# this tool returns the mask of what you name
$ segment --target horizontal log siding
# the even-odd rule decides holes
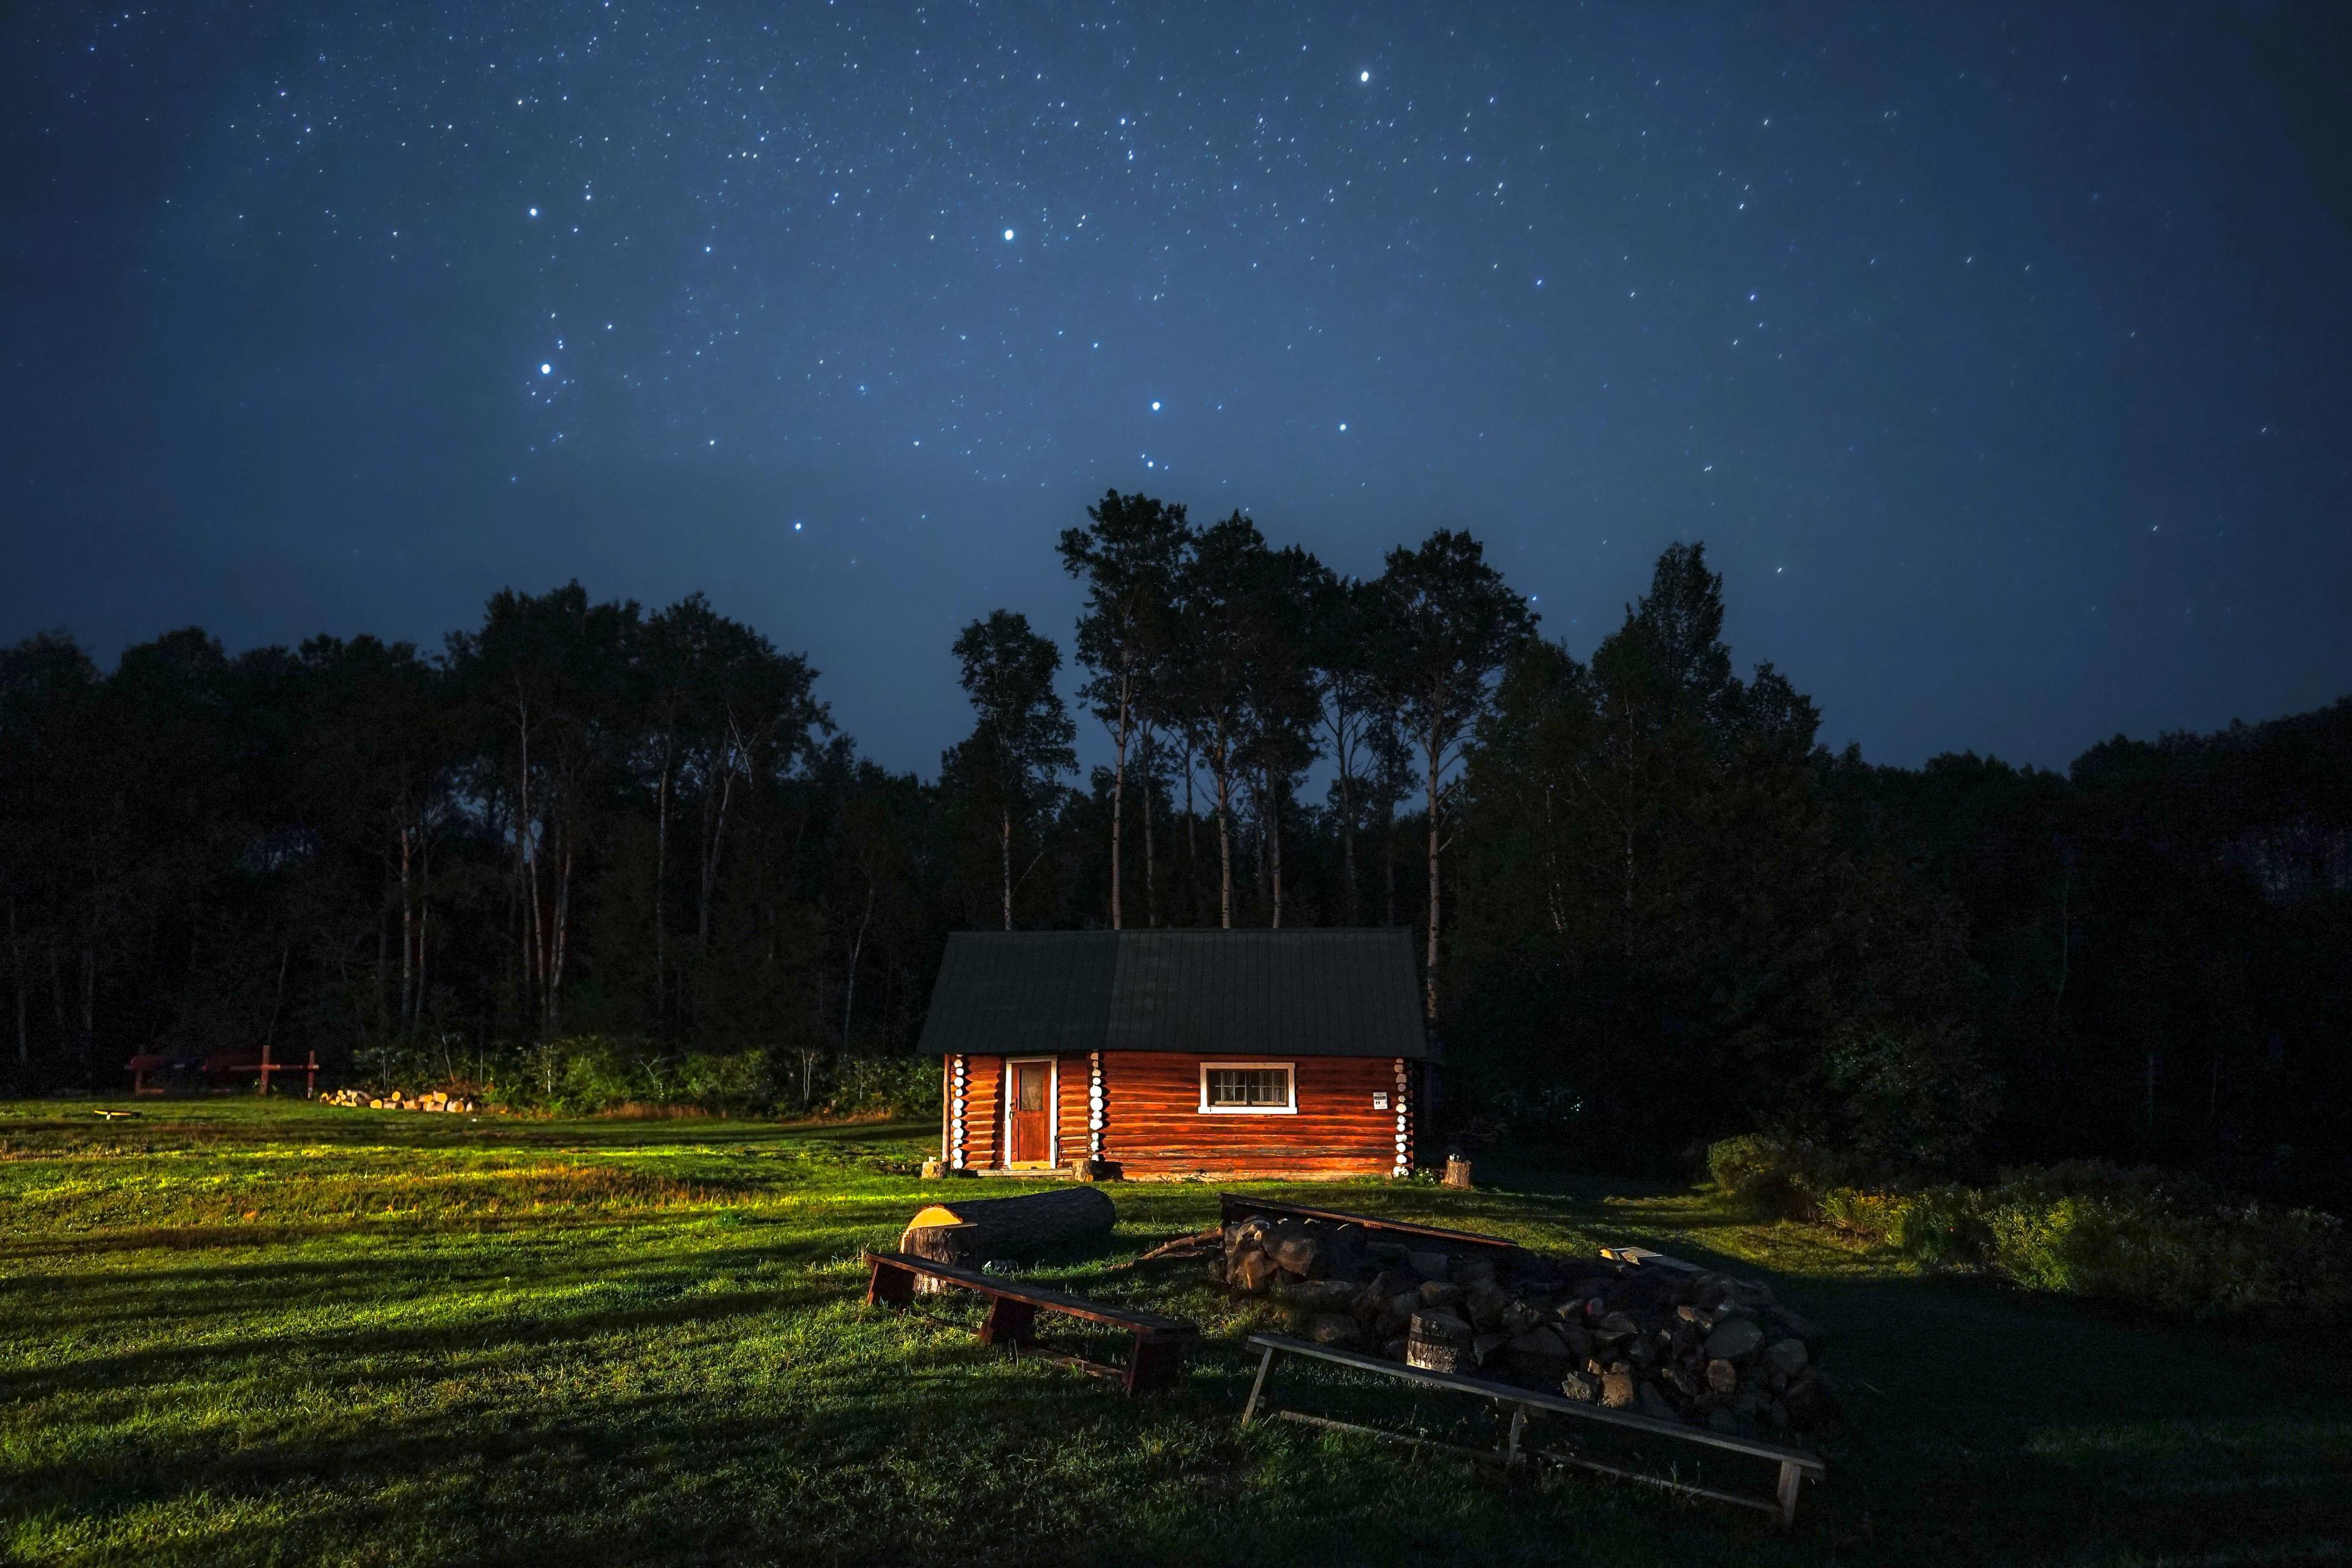
[[[998,1165],[1003,1118],[1001,1089],[1003,1074],[1003,1058],[975,1056],[968,1058],[969,1070],[966,1093],[965,1166],[974,1170],[992,1169]]]
[[[1203,1058],[1171,1053],[1111,1052],[1104,1056],[1107,1121],[1104,1158],[1119,1163],[1128,1175],[1286,1175],[1334,1177],[1391,1173],[1395,1164],[1396,1113],[1372,1109],[1372,1095],[1396,1089],[1393,1058],[1305,1057],[1295,1059],[1296,1115],[1203,1114],[1199,1109],[1201,1064],[1280,1058]]]
[[[1056,1125],[1058,1164],[1066,1168],[1072,1162],[1085,1157],[1088,1147],[1087,1124],[1088,1072],[1087,1058],[1083,1056],[1062,1056],[1056,1061],[1057,1117]]]

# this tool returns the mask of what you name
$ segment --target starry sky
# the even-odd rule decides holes
[[[1725,576],[1735,655],[1772,660],[1823,706],[1823,740],[1895,763],[1965,748],[2056,766],[2106,734],[2210,727],[2315,706],[2352,689],[2352,15],[2329,0],[2232,4],[1345,5],[355,1],[110,9],[21,0],[0,10],[0,639],[63,626],[101,653],[194,621],[239,647],[329,631],[437,640],[503,584],[667,602],[695,588],[815,663],[838,720],[877,758],[926,772],[968,722],[947,647],[960,624],[1003,604],[1065,639],[1078,602],[1051,544],[1107,487],[1187,501],[1202,522],[1235,508],[1356,574],[1437,526],[1468,527],[1579,657],[1616,621],[1665,542],[1701,538]]]

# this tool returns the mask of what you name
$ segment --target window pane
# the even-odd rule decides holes
[[[1216,1107],[1286,1108],[1290,1103],[1291,1071],[1287,1068],[1210,1068],[1207,1077],[1207,1103]]]

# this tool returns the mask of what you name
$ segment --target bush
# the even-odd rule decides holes
[[[942,1073],[938,1059],[927,1057],[850,1056],[839,1062],[832,1089],[822,1108],[825,1112],[837,1115],[876,1115],[913,1118],[939,1115],[941,1104]]]
[[[1707,1169],[1714,1184],[1734,1205],[1759,1216],[1810,1218],[1816,1209],[1815,1194],[1823,1185],[1814,1152],[1803,1145],[1780,1141],[1762,1134],[1748,1134],[1717,1142],[1707,1149]]]
[[[2315,1211],[2222,1204],[2200,1183],[2088,1162],[2007,1173],[1994,1187],[1935,1186],[1906,1193],[1841,1187],[1822,1191],[1814,1206],[1822,1220],[1871,1237],[1925,1265],[1985,1269],[2031,1289],[2109,1300],[2171,1316],[2210,1321],[2273,1311],[2335,1317],[2352,1309],[2352,1250],[2338,1219]]]

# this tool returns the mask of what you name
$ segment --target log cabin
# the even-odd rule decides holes
[[[1432,1086],[1435,1057],[1424,1021],[1410,932],[1390,930],[958,932],[950,937],[919,1049],[943,1058],[942,1164],[950,1171],[1005,1174],[1113,1167],[1126,1178],[1343,1177],[1412,1173],[1416,1118]]]

